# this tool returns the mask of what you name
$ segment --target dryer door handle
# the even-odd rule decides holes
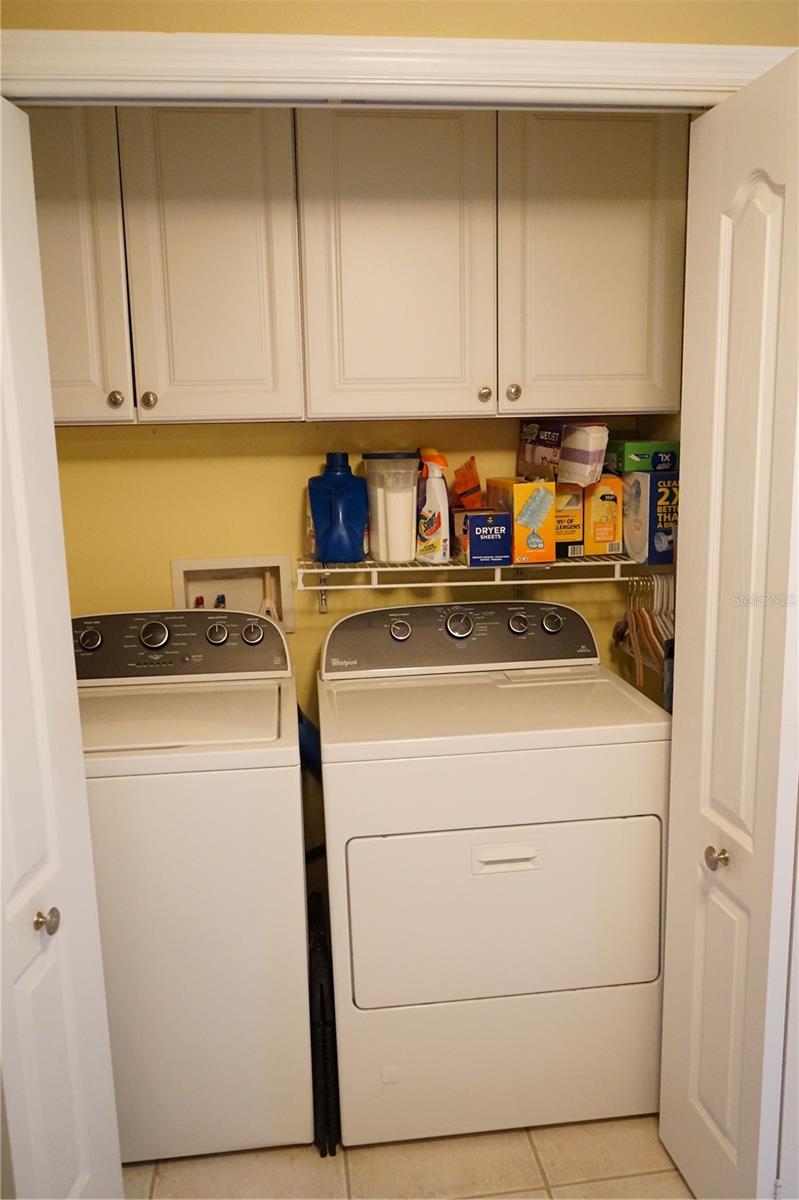
[[[543,866],[543,847],[541,843],[514,843],[472,846],[472,874],[481,874],[529,870],[540,870]]]

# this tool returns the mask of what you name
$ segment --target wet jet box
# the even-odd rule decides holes
[[[488,509],[453,509],[451,514],[454,555],[455,561],[470,566],[504,566],[512,564],[512,517],[509,513]]]

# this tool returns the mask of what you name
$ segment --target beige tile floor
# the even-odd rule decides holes
[[[321,1159],[313,1147],[296,1147],[139,1164],[123,1168],[126,1200],[256,1200],[338,1200],[422,1200],[428,1198],[514,1197],[518,1199],[547,1196],[559,1200],[673,1200],[692,1196],[657,1136],[657,1118],[643,1117],[338,1150],[336,1157]]]

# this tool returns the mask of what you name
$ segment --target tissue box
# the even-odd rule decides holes
[[[674,473],[629,472],[623,475],[624,503],[624,544],[626,553],[637,562],[652,565],[673,564],[679,500],[679,475]]]
[[[584,546],[586,555],[621,554],[623,550],[622,530],[623,526],[623,486],[621,478],[615,475],[604,474],[598,482],[585,489],[584,496]]]
[[[585,552],[583,542],[584,532],[583,509],[583,489],[578,485],[570,483],[561,484],[557,482],[555,492],[555,526],[556,558],[569,558],[582,557]]]
[[[605,467],[620,474],[628,472],[677,472],[679,468],[679,443],[659,440],[640,441],[620,439],[615,439],[608,442],[605,458]]]
[[[515,478],[492,478],[487,480],[486,496],[489,507],[511,514],[513,518],[513,564],[525,564],[555,561],[555,485],[553,481],[543,480],[528,481]]]
[[[454,561],[470,566],[506,566],[512,563],[513,522],[510,513],[485,509],[456,509],[451,511]]]

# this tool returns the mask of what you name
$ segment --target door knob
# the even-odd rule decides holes
[[[493,393],[491,387],[487,386],[484,386],[479,389],[477,394],[480,401],[486,402],[491,400]]]
[[[522,389],[520,385],[516,383],[513,383],[508,386],[506,390],[506,396],[508,400],[513,401],[517,400],[521,397]]]
[[[124,403],[124,394],[117,390],[112,390],[107,397],[107,403],[109,407],[116,409],[121,407]]]
[[[712,845],[708,845],[704,852],[704,860],[707,867],[712,871],[716,871],[720,865],[726,867],[729,863],[730,859],[728,851],[723,848],[717,851]]]
[[[61,918],[60,911],[55,907],[51,907],[46,915],[39,910],[36,914],[32,925],[37,932],[44,927],[48,936],[53,936],[59,929]]]
[[[152,409],[158,404],[158,395],[151,391],[145,391],[141,397],[141,404],[146,409]]]

